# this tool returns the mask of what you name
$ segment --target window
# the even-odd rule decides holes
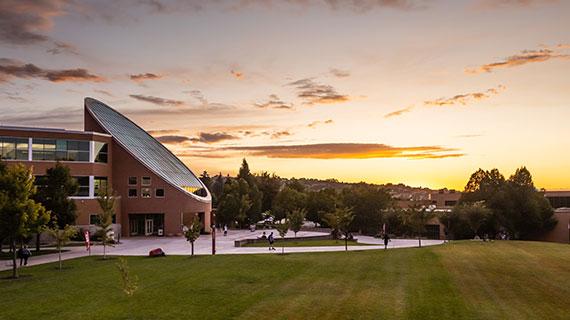
[[[150,186],[151,184],[151,177],[145,176],[143,176],[141,180],[141,185],[146,186]]]
[[[161,189],[156,189],[155,192],[155,196],[158,198],[163,198],[165,194],[165,193],[164,189],[160,188]]]
[[[94,144],[95,144],[94,151],[95,156],[94,159],[95,162],[103,163],[107,163],[108,159],[108,144],[106,143],[95,141]]]
[[[106,177],[94,177],[94,192],[96,196],[100,195],[101,192],[109,192],[108,187],[108,178]]]
[[[98,214],[91,214],[89,217],[89,224],[92,225],[98,225],[100,221],[100,218]]]
[[[136,198],[137,196],[137,189],[133,188],[129,188],[128,191],[128,197],[131,198]]]
[[[129,177],[128,180],[128,184],[131,185],[137,185],[137,177]]]
[[[77,193],[73,196],[88,197],[89,195],[89,177],[87,176],[83,176],[85,177],[75,177],[79,185],[79,186]]]
[[[151,189],[149,188],[141,188],[141,197],[144,198],[151,198]]]
[[[444,203],[445,206],[455,206],[457,202],[458,201],[452,200],[446,200]]]
[[[39,139],[33,138],[32,149],[33,160],[51,160],[78,161],[89,162],[89,141],[71,140]]]
[[[27,138],[2,137],[0,137],[0,159],[17,160],[28,160],[28,148],[29,142]]]

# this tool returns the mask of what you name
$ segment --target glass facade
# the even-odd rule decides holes
[[[58,160],[67,161],[80,161],[89,162],[89,141],[73,140],[63,140],[32,138],[32,160],[49,160],[54,161]]]
[[[106,192],[104,191],[110,192],[110,190],[108,190],[108,178],[106,177],[94,177],[94,192],[95,196],[101,195],[100,194],[101,191]]]
[[[77,180],[79,187],[77,192],[74,196],[88,197],[89,195],[89,176],[82,176],[80,177],[73,177]]]
[[[0,158],[8,160],[28,160],[28,150],[29,142],[28,138],[12,137],[0,137]]]
[[[94,158],[95,162],[106,163],[107,163],[108,159],[108,145],[109,144],[96,141],[95,140],[94,145],[95,145],[94,150],[95,157]]]
[[[86,98],[86,108],[105,130],[109,133],[130,153],[138,160],[155,173],[168,182],[189,192],[198,195],[206,194],[204,187],[197,177],[192,173],[188,167],[159,142],[138,126],[122,115],[106,105],[94,99]]]

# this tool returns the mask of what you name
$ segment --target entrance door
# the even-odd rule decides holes
[[[152,235],[154,230],[154,220],[152,219],[146,219],[145,222],[145,235],[148,236]]]

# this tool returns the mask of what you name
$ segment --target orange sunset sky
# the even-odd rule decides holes
[[[570,1],[496,0],[449,1],[347,0],[325,0],[161,1],[157,0],[93,1],[44,0],[36,1],[5,0],[0,2],[0,125],[55,127],[83,129],[83,98],[89,96],[105,102],[132,119],[171,149],[195,172],[234,174],[245,156],[253,172],[270,171],[284,177],[334,178],[344,181],[389,182],[436,188],[463,188],[470,174],[478,168],[498,168],[507,176],[524,164],[533,174],[537,187],[570,190]]]

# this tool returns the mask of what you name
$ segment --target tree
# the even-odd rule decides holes
[[[273,204],[272,212],[278,220],[285,218],[287,214],[291,212],[296,209],[303,209],[306,205],[306,194],[298,190],[298,188],[286,185],[277,195]]]
[[[202,225],[198,217],[196,215],[191,221],[189,225],[188,226],[184,226],[184,235],[187,241],[190,242],[191,246],[191,256],[194,256],[194,242],[199,238]]]
[[[244,158],[237,177],[241,187],[243,178],[246,184],[245,188],[240,188],[240,192],[242,196],[247,195],[250,202],[250,205],[246,212],[247,220],[249,224],[253,224],[260,220],[261,220],[262,204],[262,199],[263,195],[259,190],[255,176],[251,174],[248,163]]]
[[[339,202],[338,196],[335,190],[331,188],[327,188],[318,191],[318,192],[313,191],[309,193],[308,191],[306,204],[307,214],[306,216],[307,220],[311,221],[316,224],[322,224],[324,215],[328,213],[332,213],[335,209]]]
[[[295,209],[294,211],[289,214],[287,220],[289,221],[291,230],[294,232],[296,239],[296,234],[301,230],[306,214],[306,210],[304,209]]]
[[[275,228],[276,228],[282,240],[282,254],[284,254],[284,249],[285,243],[284,239],[290,227],[290,223],[287,219],[283,219],[280,223],[275,224]]]
[[[421,239],[422,235],[425,231],[425,227],[429,220],[434,217],[434,213],[424,206],[417,205],[402,211],[402,222],[408,229],[411,233],[416,235],[418,239],[418,244],[421,249]]]
[[[76,179],[71,176],[69,167],[57,162],[55,166],[46,170],[46,175],[37,178],[36,184],[37,186],[37,192],[33,199],[42,204],[45,208],[51,212],[51,216],[52,222],[56,222],[60,229],[66,226],[74,224],[77,217],[77,211],[75,201],[69,197],[77,193],[79,187]],[[39,252],[40,248],[40,237],[39,226],[36,226],[36,251]]]
[[[464,204],[456,206],[453,210],[459,217],[459,218],[466,222],[469,227],[476,237],[478,236],[478,232],[480,228],[487,220],[492,214],[491,210],[485,207],[484,202],[476,202],[471,204]]]
[[[73,237],[77,234],[77,229],[73,226],[67,225],[61,230],[58,225],[51,228],[47,228],[44,230],[56,240],[56,247],[58,251],[59,265],[59,270],[62,270],[62,266],[61,251],[62,247],[66,245],[70,240]]]
[[[212,196],[212,207],[217,208],[219,204],[219,202],[222,196],[225,182],[225,178],[223,177],[221,173],[218,174],[218,175],[214,177],[212,182],[211,185],[210,191]]]
[[[354,213],[354,219],[352,223],[352,228],[362,233],[374,235],[378,232],[382,224],[382,214],[390,205],[392,201],[391,195],[382,187],[361,183],[347,188],[343,189],[341,193],[342,202],[344,206],[352,208]]]
[[[123,292],[129,297],[133,295],[138,288],[138,276],[131,277],[129,267],[126,259],[120,256],[118,262],[116,265],[121,277],[121,283]]]
[[[106,253],[106,249],[107,245],[113,245],[114,240],[112,236],[112,230],[113,218],[115,215],[114,204],[115,206],[115,198],[112,191],[108,187],[100,191],[97,200],[100,207],[101,211],[98,216],[97,226],[100,228],[99,231],[100,238],[103,246],[104,252],[103,259],[107,259]]]
[[[256,177],[257,184],[258,188],[262,195],[261,208],[261,212],[266,212],[272,209],[273,202],[279,191],[281,187],[281,179],[274,174],[270,175],[268,172],[263,172]]]
[[[336,208],[334,212],[326,215],[324,219],[327,223],[332,229],[333,237],[337,238],[339,234],[343,234],[345,239],[345,250],[348,251],[348,240],[350,233],[351,228],[351,224],[354,218],[354,214],[352,209],[347,207],[343,207],[339,208]]]
[[[12,261],[13,265],[12,274],[13,278],[18,278],[18,273],[16,261],[16,244],[24,237],[30,235],[30,229],[39,224],[48,222],[50,215],[41,204],[33,200],[36,190],[34,183],[34,179],[31,170],[20,164],[9,167],[2,166],[0,169],[0,233],[9,240],[10,246],[13,253]]]

